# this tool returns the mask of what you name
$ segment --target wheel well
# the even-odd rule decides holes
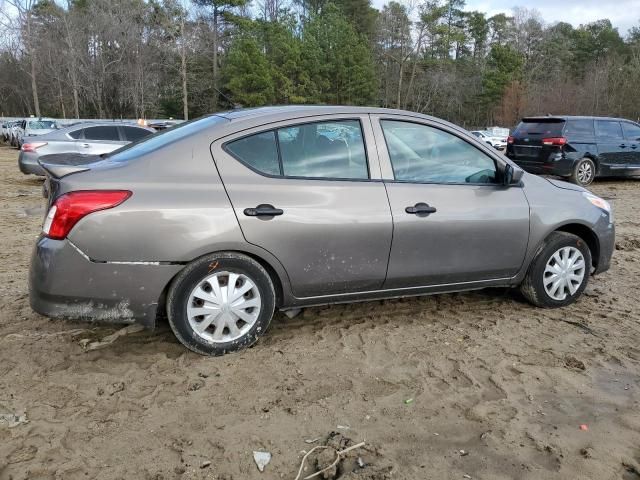
[[[276,308],[282,305],[284,296],[282,283],[279,276],[273,267],[268,262],[256,255],[244,251],[236,250],[223,250],[226,252],[230,252],[242,254],[247,256],[258,262],[268,273],[273,283],[276,297]],[[181,268],[167,283],[163,289],[158,300],[158,306],[156,316],[156,318],[166,316],[166,299],[169,288],[176,277],[182,270]],[[220,252],[211,252],[208,254],[219,253]],[[196,258],[191,261],[197,260]]]
[[[592,153],[587,152],[582,158],[586,158],[590,160],[594,163],[596,171],[596,174],[600,172],[600,165],[596,155],[590,154]]]
[[[585,241],[590,251],[592,259],[592,264],[594,268],[597,268],[599,256],[600,248],[598,239],[595,233],[587,226],[580,224],[567,224],[555,230],[573,234]]]

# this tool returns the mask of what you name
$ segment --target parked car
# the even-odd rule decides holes
[[[6,143],[9,143],[10,136],[10,132],[12,127],[15,122],[7,121],[8,122],[3,122],[0,127],[0,133],[2,141]]]
[[[528,172],[562,176],[579,185],[587,186],[597,177],[604,176],[640,176],[640,124],[620,118],[567,116],[524,117],[508,141],[507,156]]]
[[[471,133],[486,143],[499,150],[506,148],[507,144],[507,138],[497,137],[490,134],[490,132],[484,131],[471,131]]]
[[[32,137],[43,135],[54,131],[58,128],[55,120],[29,118],[21,121],[16,128],[17,145],[16,146],[20,148],[24,142],[29,140]]]
[[[8,144],[12,146],[17,146],[17,130],[21,121],[12,121],[5,124],[2,129],[2,133],[3,141]]]
[[[38,162],[39,158],[53,154],[72,154],[81,158],[85,155],[99,155],[111,152],[131,142],[139,140],[154,133],[154,129],[123,122],[106,122],[104,123],[81,123],[44,135],[29,139],[22,145],[18,161],[20,170],[25,174],[45,175],[44,171]]]
[[[356,107],[289,106],[240,110],[212,115],[168,129],[106,156],[75,162],[63,157],[41,162],[47,172],[48,207],[42,233],[36,243],[30,267],[30,300],[33,310],[51,317],[137,321],[153,327],[158,313],[165,312],[176,336],[187,348],[202,354],[221,354],[252,345],[267,329],[275,309],[288,310],[305,306],[478,289],[491,286],[518,287],[532,304],[542,307],[563,307],[579,299],[591,275],[608,270],[614,245],[614,224],[610,204],[579,186],[527,174],[505,157],[463,129],[439,119],[406,111]]]

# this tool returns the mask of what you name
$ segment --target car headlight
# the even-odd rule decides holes
[[[597,207],[605,211],[611,215],[612,211],[611,206],[609,202],[599,197],[588,192],[583,192],[583,196],[592,204]]]

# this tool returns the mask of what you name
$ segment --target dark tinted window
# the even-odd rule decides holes
[[[523,120],[518,126],[514,132],[514,137],[521,138],[530,136],[535,138],[556,137],[562,136],[562,133],[565,121],[557,119],[551,119],[549,120]]]
[[[119,141],[118,127],[114,126],[97,126],[93,127],[89,127],[85,129],[84,138],[87,140],[100,140],[115,141]]]
[[[84,131],[84,129],[77,129],[77,130],[69,132],[68,135],[72,138],[77,139],[81,138],[82,135]]]
[[[494,160],[457,136],[429,126],[407,122],[386,120],[381,122],[393,169],[395,179],[412,182],[437,183],[496,183],[496,172]]]
[[[596,133],[598,138],[603,140],[612,139],[622,139],[623,137],[620,122],[616,121],[602,120],[596,120]]]
[[[635,140],[640,140],[640,125],[634,124],[627,122],[622,122],[623,131],[626,139]]]
[[[122,129],[126,140],[131,142],[136,141],[149,135],[153,133],[153,132],[147,130],[142,128],[123,126]]]
[[[356,120],[344,120],[304,124],[280,129],[277,132],[284,176],[316,178],[356,179],[365,179],[369,178],[365,148],[360,122]]]
[[[270,131],[253,135],[228,143],[225,147],[226,150],[248,166],[260,172],[272,175],[280,175],[280,169],[275,136],[275,132]]]
[[[565,136],[582,137],[594,137],[594,124],[593,119],[571,119],[566,122]]]

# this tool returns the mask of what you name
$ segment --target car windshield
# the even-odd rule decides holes
[[[55,127],[55,122],[53,121],[32,121],[28,122],[28,128],[33,129],[54,129]]]
[[[192,120],[162,131],[142,138],[110,153],[101,156],[115,162],[125,162],[163,147],[168,144],[212,126],[228,120],[224,117],[213,115]]]

